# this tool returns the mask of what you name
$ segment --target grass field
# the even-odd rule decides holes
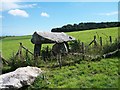
[[[79,62],[81,63],[70,66],[66,66],[62,67],[62,69],[59,68],[45,69],[46,72],[44,78],[40,76],[40,77],[37,78],[33,85],[28,88],[32,88],[36,89],[45,87],[48,88],[118,88],[118,59],[116,58],[110,58],[108,59],[103,59],[100,61],[92,62],[94,61],[89,62],[85,61],[81,61]]]
[[[118,28],[116,27],[114,28],[107,28],[99,29],[89,30],[76,32],[67,33],[70,35],[76,38],[77,39],[81,40],[83,42],[87,43],[87,44],[91,42],[93,40],[94,36],[95,34],[96,36],[99,41],[99,37],[102,37],[103,38],[103,42],[105,45],[106,41],[109,41],[109,36],[112,36],[113,40],[114,41],[117,36],[118,38]]]
[[[33,84],[26,89],[29,90],[30,90],[42,88],[116,88],[119,86],[118,83],[118,76],[119,78],[118,69],[119,65],[118,63],[118,59],[116,58],[110,58],[106,59],[103,59],[99,61],[87,61],[81,60],[77,63],[75,63],[72,65],[63,66],[60,70],[59,66],[58,68],[50,68],[42,67],[42,71],[43,69],[45,72],[45,73],[37,78]],[[118,28],[116,27],[114,28],[99,29],[93,30],[76,32],[72,32],[68,33],[68,34],[85,43],[88,44],[93,40],[93,36],[96,35],[98,39],[98,37],[102,37],[105,45],[106,41],[109,41],[109,36],[112,36],[113,42],[118,36]],[[3,57],[4,57],[7,59],[8,59],[12,56],[13,52],[16,53],[19,47],[19,42],[22,42],[25,47],[26,47],[33,52],[33,48],[34,48],[33,44],[31,42],[31,35],[27,36],[20,36],[10,37],[4,38],[0,44],[2,43],[2,48],[1,46]],[[43,45],[44,48],[47,45]],[[75,57],[74,59],[76,59]]]
[[[98,36],[96,37],[99,38],[97,37],[102,37],[103,39],[104,44],[106,41],[109,41],[109,38],[107,37],[112,36],[114,42],[115,38],[119,37],[118,36],[118,28],[116,27],[114,28],[106,28],[102,29],[90,30],[75,32],[66,33],[87,44],[89,44],[93,39],[94,35]],[[24,46],[28,48],[29,50],[33,52],[33,48],[34,48],[33,44],[31,42],[31,38],[32,36],[31,35],[27,36],[22,36],[8,37],[3,39],[1,43],[0,41],[0,46],[2,42],[2,47],[0,47],[1,50],[2,48],[2,53],[3,57],[7,59],[11,57],[13,53],[16,53],[19,47],[19,42],[22,42]],[[44,44],[43,47],[45,46]]]

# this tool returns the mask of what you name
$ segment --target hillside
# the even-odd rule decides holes
[[[103,42],[106,43],[104,42],[109,41],[109,36],[112,36],[114,42],[115,38],[119,37],[118,36],[118,27],[114,27],[116,28],[107,28],[99,29],[89,30],[76,32],[72,32],[68,33],[70,35],[76,38],[77,39],[81,40],[83,42],[87,43],[87,44],[91,42],[93,39],[94,35],[96,35],[98,40],[100,36],[101,37],[103,38]]]
[[[110,39],[107,37],[112,36],[114,42],[115,38],[119,37],[118,36],[118,28],[116,27],[114,28],[109,28],[97,29],[93,30],[74,32],[66,33],[76,38],[76,39],[80,39],[79,40],[86,43],[87,44],[88,44],[93,40],[93,36],[96,35],[98,37],[102,37],[104,42],[108,41]],[[2,40],[2,53],[3,57],[7,59],[11,57],[13,54],[14,52],[14,55],[17,51],[19,47],[19,43],[22,42],[24,46],[28,48],[29,50],[33,52],[33,48],[34,48],[33,44],[31,42],[31,37],[30,35],[28,36],[19,36],[11,37],[7,37],[3,39]],[[47,46],[45,45],[41,46],[43,47]],[[1,45],[1,41],[0,43]]]

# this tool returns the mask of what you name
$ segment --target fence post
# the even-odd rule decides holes
[[[111,45],[112,43],[112,38],[113,37],[109,36],[110,42]]]
[[[22,43],[20,43],[19,52],[19,56],[22,61]]]
[[[94,36],[94,46],[97,46],[96,36]]]
[[[26,51],[26,62],[29,63],[28,60],[28,48]]]
[[[84,60],[85,57],[84,56],[85,51],[84,50],[84,43],[82,41],[82,59]]]
[[[102,47],[102,37],[100,37],[100,44]]]
[[[46,49],[46,53],[45,51],[46,55],[46,61],[48,58],[49,49],[48,51],[49,47],[47,45]]]
[[[60,52],[59,57],[59,66],[61,70],[62,62],[62,56]]]

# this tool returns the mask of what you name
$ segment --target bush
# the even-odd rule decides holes
[[[70,42],[70,52],[81,52],[81,48],[82,50],[81,45],[82,47],[80,40],[76,40],[72,42]]]
[[[120,40],[117,40],[116,38],[115,42],[110,45],[108,45],[108,44],[103,47],[103,54],[109,53],[114,51],[118,49],[120,49],[119,47],[120,45]]]
[[[34,60],[32,56],[28,55],[27,56],[25,55],[21,56],[23,57],[15,56],[13,55],[10,59],[9,61],[11,62],[9,62],[11,67],[13,70],[20,67],[29,66],[33,66],[34,64]]]

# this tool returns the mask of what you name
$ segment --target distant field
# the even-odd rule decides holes
[[[116,27],[114,28],[106,28],[102,29],[90,30],[84,31],[74,32],[66,33],[76,38],[76,39],[80,39],[79,40],[86,43],[87,44],[88,44],[93,40],[93,36],[96,35],[98,39],[98,37],[103,37],[103,39],[104,43],[110,39],[107,37],[112,36],[114,42],[115,38],[119,37],[118,36],[118,28]],[[3,57],[7,59],[11,57],[9,56],[12,56],[13,53],[16,53],[19,47],[19,42],[22,42],[25,47],[26,47],[33,52],[33,48],[34,48],[33,44],[31,42],[31,37],[33,36],[28,35],[30,36],[21,36],[9,37],[2,39],[2,47],[0,47],[0,51],[2,48],[2,53]],[[1,46],[1,41],[0,44]],[[44,44],[43,47],[45,46]]]
[[[77,39],[81,40],[83,42],[87,43],[87,44],[91,42],[93,40],[94,36],[95,34],[97,38],[98,41],[100,36],[101,37],[103,38],[103,42],[106,43],[104,42],[109,41],[109,36],[112,36],[114,42],[115,38],[119,37],[118,36],[118,27],[114,27],[116,28],[107,28],[99,29],[89,30],[76,32],[67,33],[70,35],[76,38]]]
[[[14,55],[17,51],[19,47],[19,43],[22,42],[24,46],[25,46],[30,50],[32,50],[33,46],[33,45],[30,40],[31,36],[17,36],[15,37],[8,37],[3,39],[2,42],[2,53],[3,57],[7,59],[11,56],[12,56],[14,52]]]

